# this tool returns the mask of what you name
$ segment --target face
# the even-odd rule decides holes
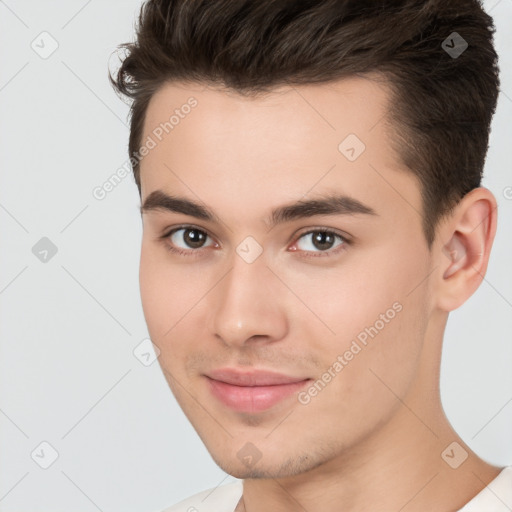
[[[383,85],[358,77],[327,84],[279,88],[264,97],[248,98],[223,90],[184,84],[166,85],[152,98],[146,116],[143,140],[156,142],[141,162],[143,233],[140,268],[140,284],[143,308],[151,340],[160,349],[159,363],[175,397],[217,464],[236,478],[290,476],[318,468],[349,453],[363,439],[375,433],[397,412],[398,402],[416,387],[429,312],[428,285],[429,254],[421,227],[420,186],[389,147],[392,135],[383,124],[388,95]],[[280,380],[259,371],[275,372],[285,376]]]

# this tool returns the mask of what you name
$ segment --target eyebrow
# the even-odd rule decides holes
[[[353,215],[360,214],[378,216],[375,210],[356,199],[346,195],[337,195],[331,194],[308,200],[300,200],[296,202],[281,206],[273,210],[269,218],[265,220],[266,224],[272,227],[282,223],[318,215]],[[155,190],[148,195],[140,209],[141,214],[156,210],[184,214],[201,220],[220,223],[220,218],[209,208],[184,197],[174,196],[169,195],[161,190]]]

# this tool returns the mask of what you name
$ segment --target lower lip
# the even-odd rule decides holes
[[[212,394],[225,405],[240,412],[247,412],[252,413],[264,411],[270,408],[291,395],[303,388],[310,379],[294,383],[278,385],[264,386],[237,386],[214,380],[207,377]]]

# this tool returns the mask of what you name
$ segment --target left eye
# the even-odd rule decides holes
[[[321,252],[325,252],[345,243],[347,241],[340,235],[331,231],[319,230],[304,233],[298,240],[299,240],[296,244],[299,249],[305,251],[313,251],[317,250]],[[299,243],[302,239],[306,243]],[[339,243],[336,244],[336,239],[339,239]]]

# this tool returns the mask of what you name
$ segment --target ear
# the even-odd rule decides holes
[[[435,245],[438,272],[436,272],[436,303],[439,308],[448,312],[458,308],[474,293],[481,283],[485,275],[497,226],[497,203],[493,194],[487,189],[483,187],[477,187],[464,196],[447,222],[443,224],[438,234],[440,242]]]

